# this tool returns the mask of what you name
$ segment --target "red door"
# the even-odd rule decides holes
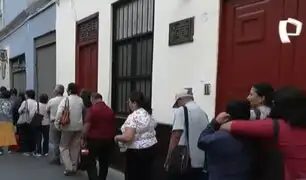
[[[219,55],[218,68],[217,87],[216,112],[219,112],[223,110],[227,101],[231,99],[246,99],[252,84],[260,82],[268,82],[274,85],[278,85],[281,63],[281,45],[278,34],[278,24],[282,14],[283,8],[283,4],[282,0],[271,0],[267,1],[251,0],[224,0],[222,7],[221,27],[220,36]]]
[[[280,20],[291,17],[306,23],[306,0],[223,0],[221,24],[217,86],[217,90],[216,113],[224,110],[225,103],[230,99],[245,99],[252,84],[260,82],[266,82],[270,83],[277,88],[286,85],[293,85],[306,90],[306,83],[305,79],[306,71],[306,52],[304,46],[306,39],[305,30],[302,30],[302,34],[297,37],[291,37],[291,44],[281,44],[278,33],[278,24]],[[288,32],[292,32],[296,30],[288,27]]]
[[[79,85],[80,89],[86,89],[95,92],[97,91],[98,71],[98,36],[99,32],[98,23],[99,17],[98,19],[98,14],[95,14],[77,22],[76,43],[76,83]]]
[[[79,70],[78,77],[78,83],[81,88],[84,88],[90,90],[94,92],[97,91],[97,81],[98,67],[97,48],[98,48],[97,43],[94,43],[83,46],[81,46],[79,52],[79,62],[78,66]]]
[[[304,23],[301,35],[297,37],[291,37],[291,44],[284,44],[283,46],[283,50],[286,55],[287,58],[284,58],[285,63],[286,61],[287,67],[287,79],[286,79],[289,83],[287,84],[291,84],[303,89],[305,92],[306,90],[306,52],[305,48],[306,36],[306,1],[304,0],[287,0],[286,5],[286,18],[291,17],[296,19]],[[293,32],[296,30],[293,28],[288,28],[288,31]]]

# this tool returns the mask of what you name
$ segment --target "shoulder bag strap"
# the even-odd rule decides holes
[[[274,132],[273,138],[275,144],[276,142],[276,146],[278,144],[279,130],[279,124],[278,119],[273,119],[273,134]]]
[[[184,116],[185,124],[186,136],[186,140],[188,148],[189,150],[189,121],[188,110],[186,106],[183,106],[184,110]]]

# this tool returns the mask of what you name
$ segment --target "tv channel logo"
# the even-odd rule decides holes
[[[281,42],[285,44],[290,43],[291,43],[290,38],[288,37],[293,36],[299,36],[301,34],[303,23],[297,20],[292,18],[288,18],[287,20],[281,20],[279,23],[279,34]],[[287,27],[288,23],[294,25],[296,29],[295,33],[288,33],[287,31]]]

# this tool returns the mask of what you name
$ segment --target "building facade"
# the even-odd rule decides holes
[[[157,130],[161,157],[157,159],[157,172],[161,172],[173,118],[172,109],[175,93],[182,88],[192,88],[195,95],[195,100],[208,114],[211,119],[216,112],[222,111],[227,101],[231,99],[246,99],[252,84],[260,82],[267,82],[276,87],[291,84],[306,89],[302,76],[306,66],[305,58],[306,54],[302,49],[306,37],[304,29],[300,36],[292,39],[292,44],[281,44],[278,33],[278,24],[280,20],[290,17],[306,22],[304,1],[292,0],[273,0],[269,1],[249,0],[175,0],[166,1],[160,0],[128,0],[124,1],[108,0],[103,1],[95,0],[86,1],[78,0],[60,0],[57,6],[57,18],[56,22],[57,34],[57,82],[66,85],[70,82],[78,82],[82,87],[102,93],[106,102],[112,105],[118,116],[119,122],[123,122],[128,110],[125,103],[131,90],[137,89],[143,91],[151,101],[154,115],[159,123]],[[284,5],[290,2],[290,6]]]
[[[4,25],[0,32],[0,49],[6,50],[7,52],[8,59],[6,71],[6,76],[0,80],[0,84],[9,87],[17,88],[20,92],[26,89],[36,89],[40,93],[44,92],[52,95],[52,89],[56,82],[56,68],[55,27],[55,21],[56,11],[55,2],[51,0],[29,0],[20,2],[17,0],[3,0],[3,19]]]

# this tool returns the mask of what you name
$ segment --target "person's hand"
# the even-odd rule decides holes
[[[221,125],[220,129],[222,130],[231,131],[231,127],[232,123],[231,121],[229,122],[227,122]]]
[[[117,144],[118,142],[118,136],[120,135],[116,135],[114,138],[114,140]]]
[[[219,113],[215,119],[219,124],[222,124],[228,121],[230,117],[230,115],[229,114],[225,112],[220,112],[222,113]]]

